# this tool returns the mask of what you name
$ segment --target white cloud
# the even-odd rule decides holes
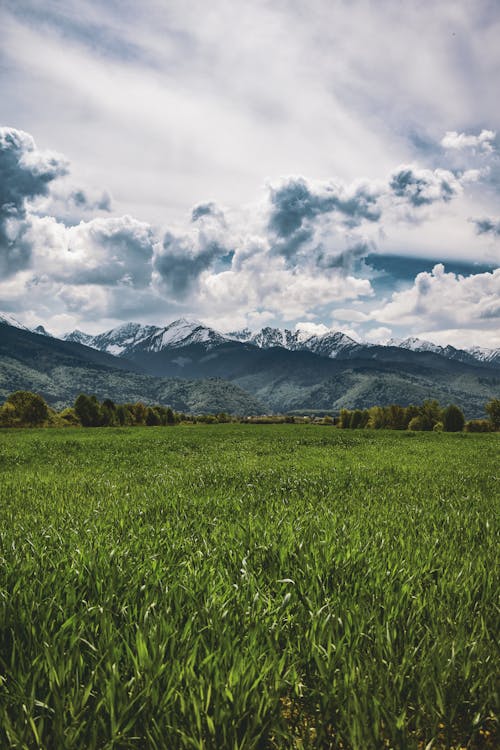
[[[316,323],[309,321],[298,321],[295,325],[295,331],[303,331],[308,334],[313,335],[320,336],[326,333],[330,330],[326,325],[320,323]]]
[[[417,332],[417,337],[423,340],[427,340],[439,345],[444,346],[449,344],[459,349],[476,347],[477,346],[488,349],[495,349],[500,348],[500,333],[499,329],[470,328],[463,329],[457,328]]]
[[[497,333],[500,326],[500,268],[490,273],[483,273],[466,276],[446,272],[443,264],[437,264],[431,273],[419,273],[410,289],[395,293],[387,304],[372,312],[373,317],[381,322],[408,327],[414,332],[424,330],[436,331],[452,329],[473,330],[478,329]],[[467,338],[473,339],[472,332]]]
[[[375,328],[371,329],[364,332],[364,339],[370,343],[379,344],[384,344],[391,337],[392,331],[391,329],[387,327],[382,326]]]
[[[478,149],[490,153],[493,151],[493,142],[496,137],[496,132],[491,130],[483,129],[478,135],[459,133],[456,131],[447,131],[440,144],[446,149],[452,149],[461,150],[469,148],[474,149]]]
[[[34,276],[49,276],[52,280],[79,285],[119,285],[136,287],[147,286],[151,280],[154,239],[151,227],[128,216],[103,218],[97,218],[68,228],[51,217],[31,216],[24,237],[25,242],[29,242],[32,249],[32,261],[30,267]]]
[[[332,311],[337,320],[342,320],[350,322],[360,323],[370,320],[370,316],[367,314],[359,310],[348,309],[342,308],[336,308]]]

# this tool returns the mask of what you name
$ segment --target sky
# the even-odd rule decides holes
[[[195,318],[224,332],[275,325],[318,331],[341,330],[359,340],[377,342],[412,336],[454,346],[500,348],[500,6],[497,0],[443,0],[439,3],[408,0],[252,0],[36,0],[1,0],[0,15],[0,308],[31,327],[41,324],[57,335],[77,328],[93,334],[128,321],[164,325],[180,317]]]

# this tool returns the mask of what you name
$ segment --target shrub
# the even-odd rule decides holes
[[[429,431],[430,429],[429,424],[426,418],[421,415],[414,417],[409,421],[408,429],[412,431]]]
[[[480,419],[474,419],[467,422],[464,427],[465,432],[472,433],[481,433],[490,432],[492,429],[491,424],[488,420]]]

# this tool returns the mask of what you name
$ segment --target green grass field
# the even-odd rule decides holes
[[[355,431],[308,425],[201,425],[192,427],[83,430],[5,430],[0,433],[0,748],[63,750],[109,748],[357,748],[498,748],[499,604],[499,545],[500,435],[481,435]]]

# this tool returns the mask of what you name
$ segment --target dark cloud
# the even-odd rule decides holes
[[[57,178],[67,173],[67,163],[58,155],[51,152],[42,152],[37,149],[31,136],[23,131],[2,127],[0,131],[0,270],[3,276],[8,276],[29,265],[31,252],[29,245],[24,239],[26,228],[26,205],[28,201],[48,194],[50,183]]]
[[[317,256],[317,264],[320,268],[331,269],[337,269],[345,273],[349,273],[353,272],[358,262],[374,250],[374,244],[366,241],[358,241],[339,253],[334,254],[325,252],[320,250]]]
[[[380,189],[372,189],[369,184],[361,183],[348,191],[330,183],[318,190],[312,189],[304,178],[291,178],[277,188],[271,188],[270,194],[271,210],[268,227],[276,238],[272,241],[273,252],[283,256],[289,260],[295,258],[304,245],[313,239],[315,232],[314,220],[319,216],[335,212],[340,215],[342,226],[349,228],[357,227],[364,220],[379,221],[381,214],[377,201],[381,194]]]
[[[349,226],[356,226],[364,219],[371,221],[377,221],[380,217],[380,211],[376,205],[379,195],[378,191],[371,191],[367,185],[361,184],[350,193],[334,185],[326,185],[322,190],[314,191],[303,178],[291,178],[277,188],[271,188],[270,194],[271,204],[271,213],[269,221],[269,228],[280,237],[287,238],[301,228],[304,222],[313,220],[317,216],[335,211],[343,215],[343,221]]]
[[[301,226],[288,237],[278,237],[272,244],[272,250],[274,254],[280,255],[291,261],[295,259],[297,255],[304,245],[312,240],[314,236],[314,227],[309,225],[310,226]]]
[[[111,211],[111,196],[107,191],[103,191],[101,195],[97,198],[91,198],[85,190],[81,189],[77,189],[70,194],[69,199],[77,208],[87,211],[95,210],[99,210],[108,212]]]
[[[215,203],[211,202],[197,204],[192,210],[191,219],[193,223],[199,220],[200,218],[209,216],[210,217],[214,217],[219,220],[223,220],[223,214],[221,210],[217,207]]]
[[[182,298],[194,285],[202,272],[209,269],[218,259],[224,257],[229,251],[221,242],[214,238],[210,238],[203,234],[194,235],[176,235],[171,232],[167,232],[164,237],[161,251],[155,256],[154,267],[161,279],[162,284],[168,291]]]
[[[409,167],[400,169],[391,176],[389,187],[395,196],[406,199],[412,206],[418,207],[440,201],[449,202],[456,193],[455,179],[452,174],[444,171],[418,170]]]
[[[500,236],[500,220],[494,220],[490,218],[483,218],[481,219],[474,219],[473,222],[475,225],[477,234],[481,235],[484,234],[490,234],[494,236]]]
[[[90,222],[83,223],[69,230],[68,256],[75,254],[78,259],[76,263],[70,262],[61,265],[60,275],[76,284],[123,285],[138,287],[147,286],[151,280],[154,233],[149,225],[128,217],[94,219]],[[57,278],[58,272],[56,268],[53,276]]]

